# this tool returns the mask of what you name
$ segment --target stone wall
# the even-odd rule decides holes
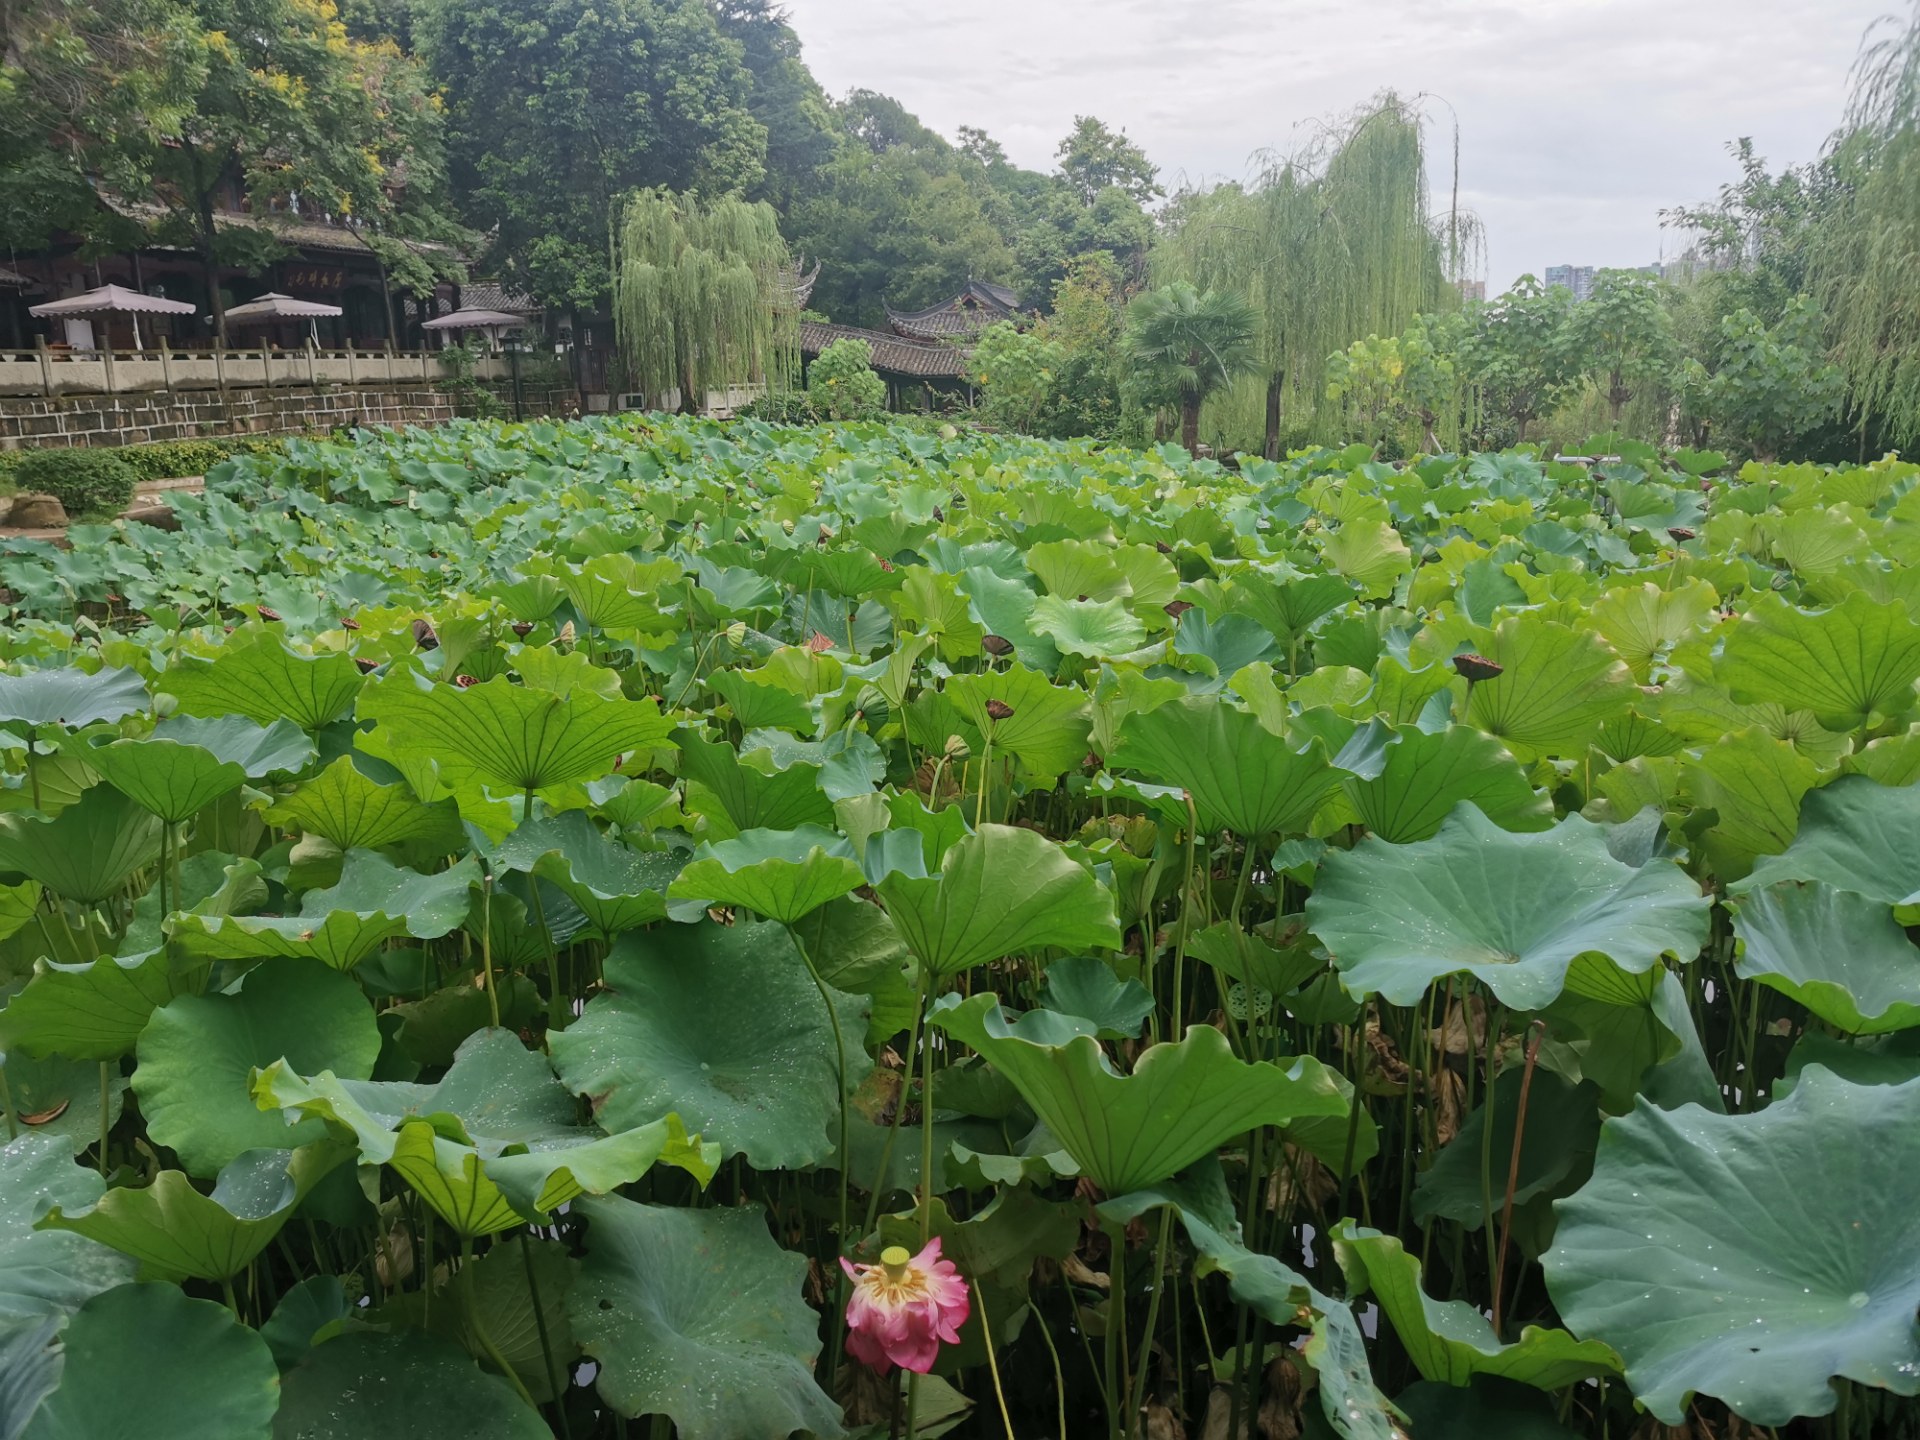
[[[40,397],[0,397],[0,449],[72,446],[106,446],[236,435],[290,435],[361,425],[405,426],[444,423],[455,415],[453,396],[425,385],[410,388],[264,389]]]

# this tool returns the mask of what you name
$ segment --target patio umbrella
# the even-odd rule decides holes
[[[422,328],[431,331],[451,331],[475,329],[493,330],[525,327],[528,322],[527,317],[494,310],[471,308],[466,308],[423,322]]]
[[[164,299],[110,284],[78,295],[29,307],[29,313],[40,318],[63,318],[110,314],[127,314],[132,317],[136,350],[144,348],[141,342],[138,315],[194,315],[196,307],[191,303]]]
[[[270,292],[225,312],[229,325],[269,324],[284,321],[306,319],[310,324],[310,334],[317,345],[317,318],[338,318],[344,313],[341,307],[318,302],[304,301],[274,292]]]

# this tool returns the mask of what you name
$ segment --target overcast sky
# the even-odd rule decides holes
[[[1551,264],[1642,265],[1676,249],[1675,236],[1659,227],[1660,208],[1708,199],[1734,172],[1725,143],[1746,134],[1775,166],[1813,158],[1844,112],[1848,73],[1867,25],[1906,0],[965,0],[785,0],[812,70],[832,95],[863,87],[889,93],[946,136],[967,123],[988,129],[1018,164],[1045,169],[1076,114],[1093,113],[1142,144],[1167,182],[1244,177],[1254,151],[1296,147],[1313,121],[1352,108],[1381,88],[1431,95],[1430,161],[1437,195],[1449,185],[1452,112],[1460,122],[1462,202],[1486,224],[1490,294]]]

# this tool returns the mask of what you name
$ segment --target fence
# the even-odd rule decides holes
[[[344,387],[413,387],[449,378],[451,371],[436,350],[302,349],[298,350],[244,349],[180,350],[164,347],[130,350],[66,351],[41,345],[33,349],[0,349],[0,395],[25,396],[112,395],[158,391]],[[508,360],[491,355],[474,363],[473,378],[489,381],[509,380]]]

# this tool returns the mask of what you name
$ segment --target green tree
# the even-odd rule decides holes
[[[800,41],[783,8],[769,0],[711,0],[720,32],[739,46],[743,62],[752,79],[747,108],[767,132],[764,178],[748,194],[768,200],[782,215],[817,188],[819,172],[835,155],[843,138],[831,102],[802,59]]]
[[[695,410],[708,390],[753,381],[784,389],[798,368],[797,317],[787,296],[788,253],[772,209],[763,202],[723,200],[708,204],[662,190],[643,191],[630,200],[619,234],[616,317],[622,358],[634,387],[651,395],[678,388],[683,410]]]
[[[1054,394],[1055,376],[1067,357],[1063,346],[1031,331],[1022,331],[1009,322],[1000,322],[982,332],[968,359],[968,379],[983,392],[982,412],[991,423],[1022,433],[1035,433],[1038,420]]]
[[[1611,423],[1617,427],[1622,410],[1640,388],[1668,384],[1680,359],[1663,283],[1656,278],[1636,271],[1609,269],[1598,272],[1588,299],[1572,308],[1567,339],[1578,361],[1597,377],[1608,404]]]
[[[1259,362],[1258,337],[1260,317],[1242,297],[1221,290],[1197,291],[1191,284],[1179,282],[1144,293],[1134,300],[1128,311],[1125,349],[1131,359],[1160,378],[1178,397],[1183,445],[1193,454],[1198,454],[1200,410],[1209,395],[1255,369]]]
[[[1394,439],[1397,433],[1417,427],[1417,443],[1428,453],[1437,453],[1441,446],[1439,431],[1444,422],[1450,433],[1457,434],[1460,391],[1452,352],[1460,325],[1458,313],[1441,316],[1417,316],[1402,335],[1395,337],[1370,336],[1329,357],[1327,364],[1328,399],[1345,407],[1355,426],[1350,432],[1379,446]]]
[[[1140,147],[1093,116],[1076,116],[1073,130],[1060,143],[1055,152],[1059,172],[1082,205],[1092,206],[1104,190],[1118,189],[1139,207],[1165,194],[1157,182],[1158,171]]]
[[[844,337],[826,346],[808,367],[807,390],[814,413],[830,420],[840,421],[870,418],[885,412],[887,396],[886,382],[872,368],[872,350],[867,341],[853,337]]]
[[[1327,355],[1366,335],[1397,335],[1417,314],[1438,309],[1452,294],[1445,281],[1448,264],[1458,267],[1477,232],[1469,217],[1452,212],[1442,228],[1428,212],[1428,183],[1420,115],[1390,94],[1295,155],[1271,164],[1252,187],[1233,185],[1175,198],[1163,219],[1166,235],[1154,259],[1155,276],[1188,280],[1199,287],[1229,289],[1246,297],[1259,315],[1256,376],[1261,385],[1237,387],[1224,403],[1233,407],[1235,427],[1264,435],[1264,454],[1278,456],[1284,415],[1294,411],[1304,419],[1322,397]]]
[[[1484,414],[1511,423],[1513,443],[1524,443],[1529,424],[1552,409],[1577,381],[1581,371],[1569,341],[1574,299],[1565,287],[1545,287],[1529,274],[1496,301],[1476,307],[1469,315],[1458,361],[1463,377],[1478,390]]]
[[[492,236],[487,263],[551,307],[589,314],[606,310],[612,291],[608,239],[625,195],[655,187],[716,197],[742,193],[763,181],[767,151],[767,128],[751,111],[755,83],[737,42],[726,37],[703,0],[614,0],[586,6],[560,0],[485,0],[434,7],[424,25],[434,74],[447,98],[452,177],[466,220]]]
[[[1845,373],[1825,356],[1820,315],[1808,296],[1790,301],[1782,318],[1769,328],[1753,312],[1742,309],[1724,318],[1721,348],[1711,372],[1698,359],[1687,363],[1685,385],[1690,416],[1704,425],[1717,444],[1730,440],[1766,462],[1792,453],[1796,443],[1831,422],[1839,413],[1845,394]]]

